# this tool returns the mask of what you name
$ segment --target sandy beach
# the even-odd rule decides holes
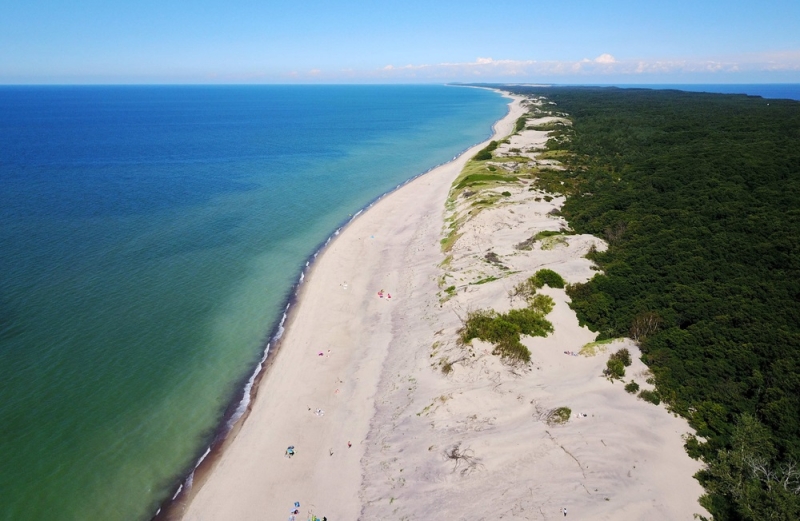
[[[475,339],[469,350],[455,342],[462,318],[471,310],[490,308],[502,312],[522,304],[509,297],[509,290],[539,269],[550,267],[570,283],[586,281],[596,273],[584,255],[592,248],[606,247],[599,238],[574,234],[524,251],[514,247],[539,231],[563,229],[568,224],[551,212],[563,203],[561,196],[548,200],[524,182],[509,188],[502,202],[473,215],[464,196],[449,200],[451,184],[482,144],[386,196],[348,225],[319,257],[304,282],[279,349],[259,386],[250,414],[215,463],[204,483],[195,489],[182,518],[190,521],[288,519],[299,501],[298,521],[314,515],[332,520],[425,519],[552,519],[564,517],[564,507],[572,519],[691,519],[694,513],[705,514],[697,501],[703,490],[692,476],[700,467],[683,450],[683,437],[691,428],[664,408],[644,402],[601,375],[609,354],[624,345],[635,358],[625,377],[648,389],[648,374],[632,341],[624,339],[597,348],[595,356],[576,356],[596,335],[579,325],[564,289],[543,288],[556,304],[549,316],[555,332],[546,338],[522,338],[533,354],[530,365],[512,367],[501,362],[490,346]],[[498,149],[498,154],[519,153],[534,159],[548,137],[544,131],[526,130]],[[528,110],[520,98],[512,98],[508,115],[495,125],[495,136],[501,139],[513,132],[515,121]],[[460,235],[447,258],[440,245],[445,219],[461,219]],[[548,411],[564,405],[574,412],[568,423],[555,425],[546,422]],[[467,458],[457,461],[447,457],[456,446]],[[284,454],[290,445],[296,449],[293,458]],[[494,252],[496,261],[487,262],[486,253]],[[443,363],[453,368],[447,375],[441,371]]]

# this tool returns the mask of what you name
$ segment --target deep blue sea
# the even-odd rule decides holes
[[[492,123],[507,113],[505,98],[486,90],[437,86],[162,86],[0,87],[0,502],[0,520],[76,519],[148,519],[174,492],[205,451],[241,397],[243,387],[259,362],[307,259],[350,216],[382,194],[490,136]]]

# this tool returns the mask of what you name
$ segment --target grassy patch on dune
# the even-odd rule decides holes
[[[555,236],[548,237],[542,240],[541,249],[544,250],[550,250],[554,249],[559,246],[567,246],[569,245],[567,241],[564,237],[556,235]]]
[[[485,187],[505,183],[512,183],[517,182],[517,177],[503,173],[499,173],[497,168],[484,162],[474,161],[470,161],[465,166],[461,173],[455,181],[453,187],[453,191],[458,192],[468,188],[478,186]]]
[[[607,345],[619,340],[618,338],[608,339],[600,340],[588,343],[583,346],[579,352],[580,355],[588,357],[596,356],[598,354],[606,352],[608,348]]]
[[[544,131],[549,131],[560,130],[564,128],[567,124],[561,121],[553,121],[545,123],[530,125],[526,127],[527,130]]]
[[[514,248],[518,250],[531,250],[537,241],[543,241],[551,237],[557,237],[566,244],[566,240],[560,236],[567,235],[571,235],[573,232],[563,229],[557,231],[553,230],[545,230],[538,232],[530,238],[515,245]],[[545,248],[543,244],[542,249],[552,249],[550,248]]]
[[[443,252],[447,253],[451,251],[456,241],[460,238],[462,234],[457,232],[456,228],[451,229],[447,236],[440,241],[441,247]]]
[[[531,352],[520,341],[521,335],[536,336],[546,336],[553,331],[553,325],[544,317],[553,309],[554,303],[550,297],[543,295],[538,295],[536,301],[524,309],[515,309],[504,314],[500,314],[492,310],[480,310],[469,313],[462,327],[459,331],[459,339],[462,344],[469,344],[475,337],[494,344],[493,354],[500,356],[506,361],[513,363],[521,362],[526,363],[530,362]]]
[[[556,425],[563,424],[569,421],[572,410],[568,407],[561,407],[554,409],[547,414],[546,422],[550,425]]]
[[[546,150],[540,153],[538,157],[541,159],[551,159],[558,160],[563,159],[570,156],[570,152],[567,150],[550,149],[552,150]]]

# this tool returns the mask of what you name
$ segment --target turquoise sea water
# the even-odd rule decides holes
[[[506,99],[486,90],[437,86],[345,86],[153,87],[0,87],[0,423],[0,519],[147,519],[173,494],[232,412],[277,323],[306,260],[349,216],[381,194],[489,136],[491,124],[506,112]]]

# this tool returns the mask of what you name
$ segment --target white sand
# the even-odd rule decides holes
[[[592,244],[602,248],[602,242],[589,236],[568,236],[568,244],[522,252],[512,246],[541,229],[557,229],[566,223],[545,214],[562,201],[535,202],[526,185],[514,189],[509,204],[486,210],[467,222],[453,252],[445,285],[458,285],[457,296],[440,303],[442,215],[450,184],[480,145],[386,197],[346,228],[319,258],[307,280],[275,361],[260,385],[251,413],[190,503],[184,520],[288,520],[293,502],[301,502],[299,521],[312,513],[332,521],[392,519],[555,519],[566,506],[570,517],[582,519],[687,519],[702,511],[696,501],[703,490],[691,476],[700,467],[683,452],[681,435],[689,431],[686,422],[629,394],[600,376],[608,355],[589,358],[563,355],[594,339],[593,333],[579,327],[563,290],[544,289],[557,303],[549,317],[556,329],[551,337],[524,340],[534,354],[530,367],[511,369],[489,353],[492,347],[475,341],[474,356],[453,365],[454,371],[445,377],[440,370],[440,359],[462,359],[466,351],[455,343],[459,319],[467,310],[489,307],[502,311],[513,305],[506,292],[543,265],[560,272],[570,283],[586,280],[594,273],[583,256]],[[561,405],[589,416],[550,427],[541,418],[548,410]],[[524,110],[517,99],[496,127],[498,136],[508,135]],[[475,459],[456,467],[443,453],[458,443]],[[517,274],[510,275],[480,258],[490,248]],[[504,278],[480,286],[468,283],[494,273]],[[646,368],[637,360],[627,375],[642,373]],[[293,444],[298,453],[289,460],[283,451]],[[392,297],[377,297],[381,288]],[[644,373],[636,379],[646,387]]]

